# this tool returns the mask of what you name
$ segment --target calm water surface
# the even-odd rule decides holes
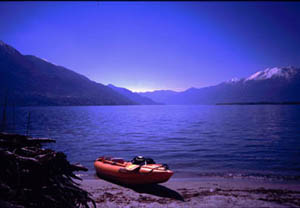
[[[18,133],[26,133],[27,112],[31,112],[30,136],[50,137],[58,141],[54,144],[45,146],[65,153],[71,162],[79,162],[89,168],[88,176],[94,175],[93,162],[98,156],[105,155],[109,156],[122,157],[127,160],[131,160],[135,155],[142,155],[153,158],[156,162],[168,164],[175,173],[174,177],[182,178],[186,177],[213,176],[240,176],[296,178],[300,179],[300,106],[259,105],[255,106],[215,106],[211,105],[184,106],[101,106],[77,107],[28,107],[18,108],[16,113],[18,117],[16,127]]]

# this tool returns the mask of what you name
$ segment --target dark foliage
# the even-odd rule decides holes
[[[73,179],[80,179],[72,172],[77,171],[87,171],[86,168],[80,165],[71,164],[68,162],[64,153],[41,148],[41,143],[46,142],[55,142],[55,140],[47,139],[37,139],[15,134],[8,134],[0,133],[0,164],[1,168],[0,175],[0,207],[8,208],[9,207],[32,207],[30,208],[57,207],[71,208],[76,207],[89,207],[87,203],[91,202],[95,206],[94,202],[90,197],[89,193],[81,189]]]

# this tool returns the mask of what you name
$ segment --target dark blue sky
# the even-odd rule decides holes
[[[269,67],[290,65],[300,67],[300,2],[149,2],[0,2],[0,39],[11,45],[24,54],[32,54],[68,68],[87,76],[91,79],[104,84],[110,83],[137,91],[160,89],[170,89],[179,91],[192,87],[200,87],[212,85],[236,77],[245,77],[259,70]]]

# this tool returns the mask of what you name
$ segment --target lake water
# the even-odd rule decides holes
[[[169,164],[170,169],[175,171],[174,177],[179,178],[209,176],[228,176],[261,177],[291,179],[300,179],[300,106],[276,105],[226,106],[200,105],[194,106],[157,105],[153,106],[101,106],[67,107],[23,107],[16,110],[17,119],[16,128],[18,133],[26,133],[26,127],[27,114],[31,111],[30,136],[49,137],[58,141],[45,146],[66,153],[68,159],[72,162],[79,162],[89,168],[88,176],[94,176],[93,161],[99,156],[105,155],[109,156],[122,157],[127,160],[131,160],[135,155],[142,155],[153,158],[156,162]]]

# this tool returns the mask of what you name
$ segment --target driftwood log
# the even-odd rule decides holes
[[[87,169],[79,164],[70,164],[66,158],[64,153],[41,148],[41,144],[45,142],[54,142],[56,140],[36,138],[31,138],[21,135],[0,133],[0,208],[7,208],[13,207],[20,208],[28,207],[32,208],[55,207],[69,208],[78,207],[89,207],[90,204],[96,207],[89,193],[79,187],[79,185],[73,179],[81,179],[74,174],[74,171],[87,171]]]

